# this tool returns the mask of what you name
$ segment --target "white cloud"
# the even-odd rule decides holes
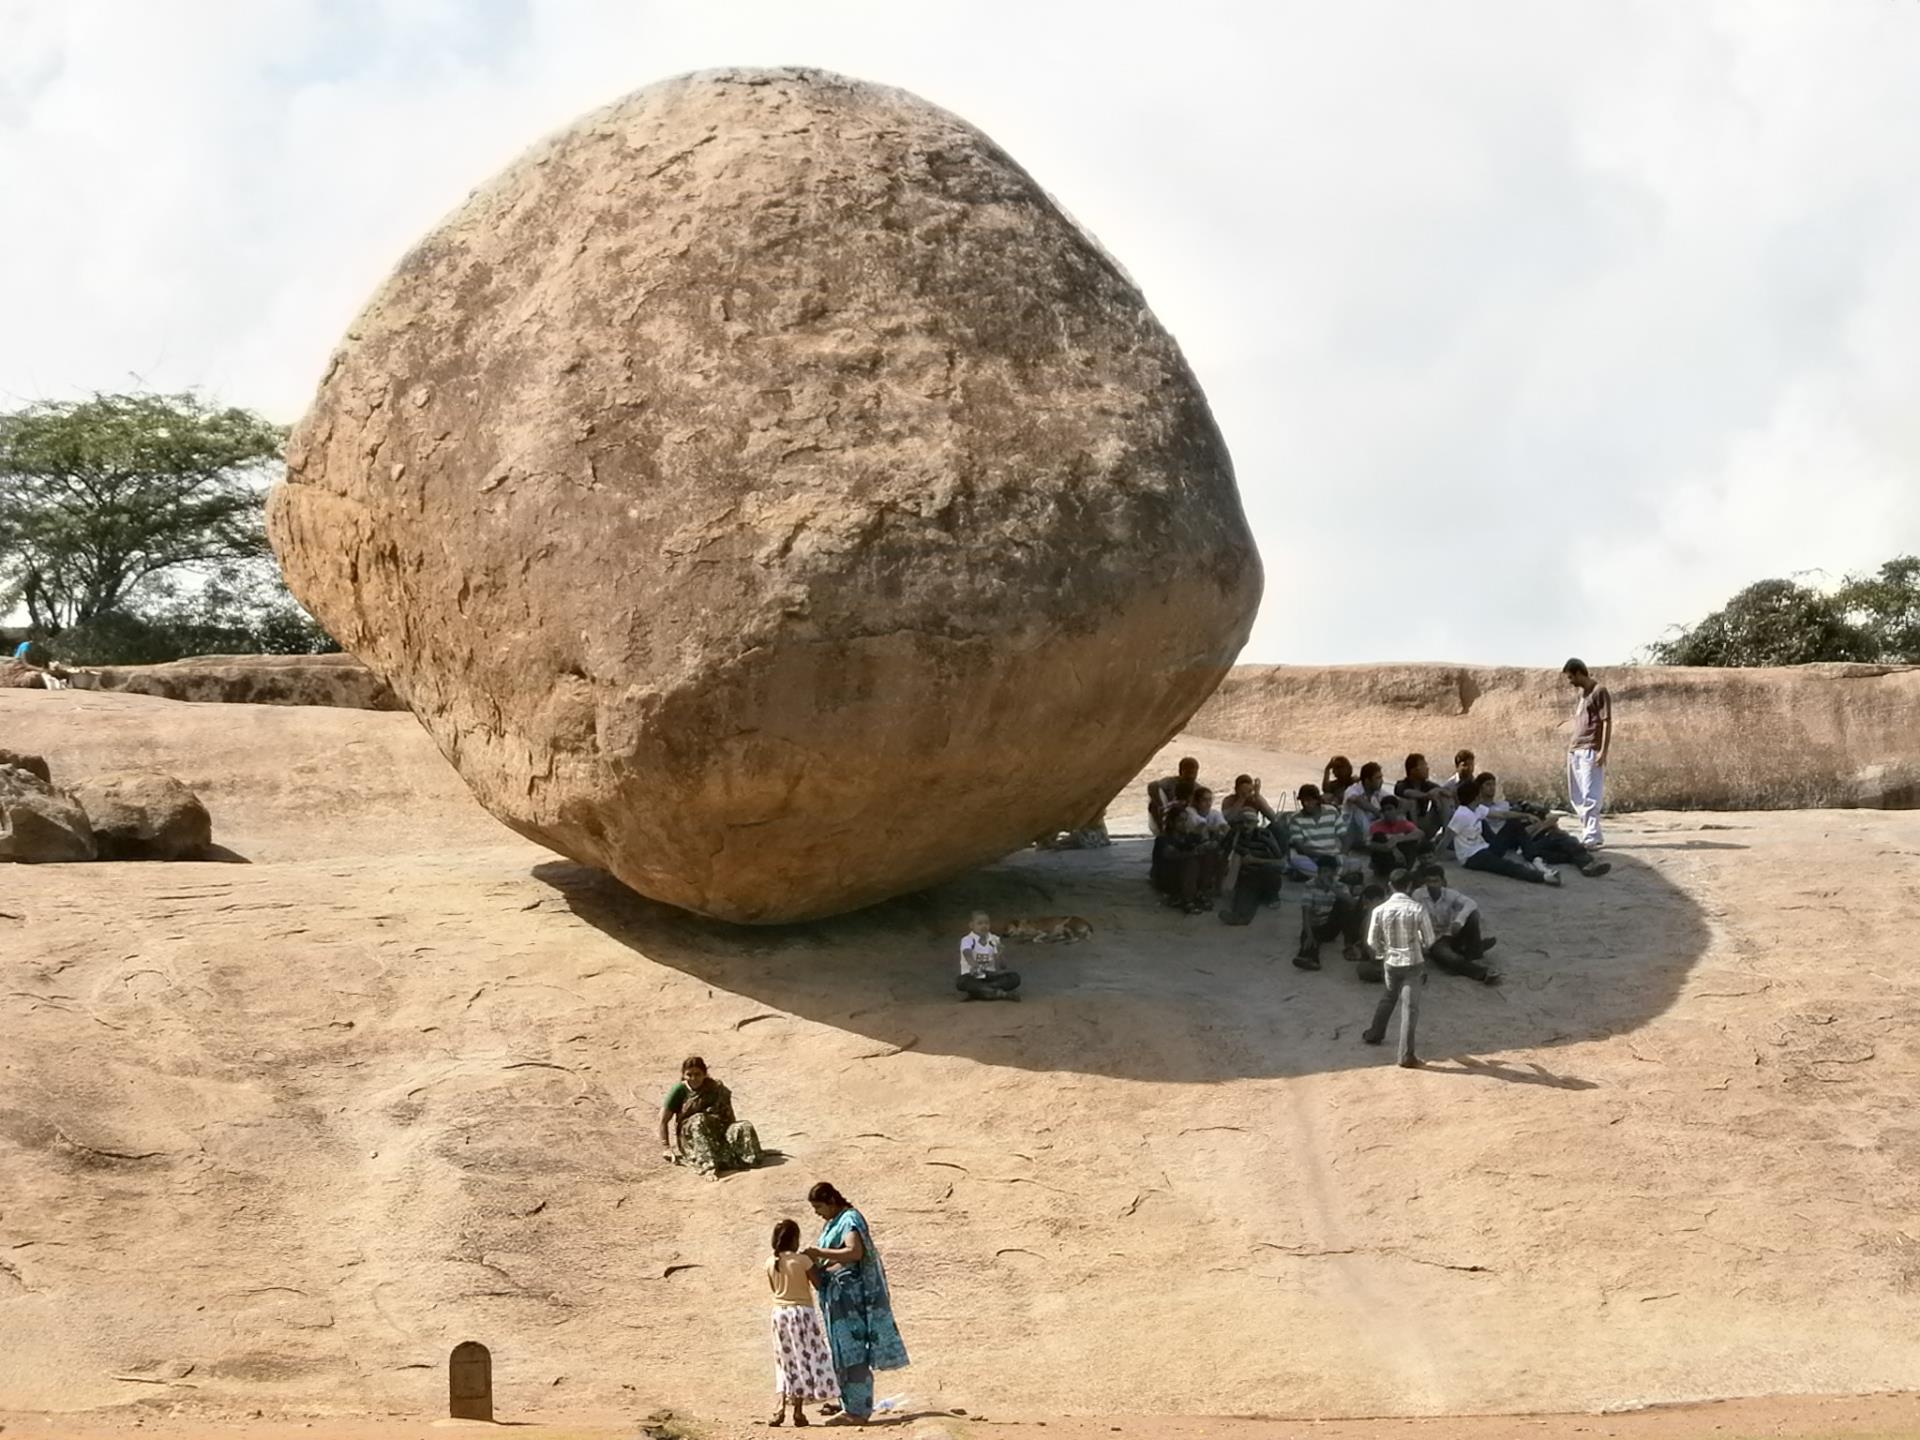
[[[1920,88],[1910,84],[1920,6],[1888,0],[1587,3],[1487,0],[1469,8],[1376,3],[1186,4],[639,3],[635,0],[0,0],[0,401],[146,383],[193,386],[292,419],[353,312],[408,244],[523,146],[584,110],[664,75],[721,63],[812,63],[907,87],[968,117],[999,139],[1120,258],[1185,345],[1228,435],[1269,571],[1269,596],[1248,658],[1556,661],[1569,651],[1615,659],[1764,574],[1857,569],[1920,543],[1920,421],[1911,399],[1920,356]]]

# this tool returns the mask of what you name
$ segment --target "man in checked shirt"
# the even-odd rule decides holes
[[[1426,911],[1411,896],[1415,878],[1410,870],[1398,869],[1390,877],[1391,896],[1373,912],[1368,934],[1368,945],[1383,962],[1385,991],[1377,1006],[1371,1024],[1361,1038],[1369,1045],[1381,1044],[1397,1003],[1402,1002],[1397,1063],[1404,1068],[1418,1068],[1421,1063],[1415,1052],[1415,1033],[1419,1003],[1426,979],[1426,950],[1435,943],[1435,932]]]

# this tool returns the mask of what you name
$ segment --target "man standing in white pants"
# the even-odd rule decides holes
[[[1604,801],[1605,768],[1608,758],[1612,732],[1611,697],[1606,687],[1596,683],[1583,660],[1571,657],[1563,667],[1563,675],[1579,695],[1571,727],[1571,741],[1568,758],[1568,789],[1572,808],[1581,824],[1581,842],[1590,849],[1599,849],[1603,844],[1601,817]]]

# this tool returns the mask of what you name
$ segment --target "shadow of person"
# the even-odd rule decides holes
[[[1598,1088],[1597,1083],[1572,1076],[1555,1074],[1536,1062],[1529,1062],[1523,1069],[1498,1059],[1484,1059],[1471,1056],[1458,1056],[1451,1063],[1428,1061],[1423,1068],[1433,1074],[1477,1076],[1512,1083],[1534,1085],[1567,1090],[1588,1090]]]
[[[1263,908],[1245,928],[1167,908],[1146,881],[1150,841],[1126,836],[1105,850],[1021,852],[941,885],[848,915],[804,923],[749,927],[713,921],[642,898],[598,870],[555,860],[532,870],[579,918],[642,957],[767,1008],[869,1040],[874,1053],[911,1049],[1016,1069],[1195,1084],[1335,1071],[1381,1062],[1357,1037],[1378,995],[1329,944],[1319,973],[1290,967],[1300,928],[1299,887],[1289,883],[1279,908]],[[1453,869],[1451,882],[1477,899],[1506,983],[1492,988],[1436,973],[1422,1009],[1421,1041],[1439,1053],[1485,1055],[1596,1039],[1636,1029],[1668,1008],[1710,939],[1700,907],[1650,863],[1620,854],[1612,875],[1556,889]],[[964,1003],[956,988],[959,938],[973,910],[986,910],[1000,929],[1016,918],[1071,914],[1089,920],[1093,937],[1078,944],[1006,946],[1003,963],[1023,976],[1022,1004]],[[750,1015],[738,1023],[741,1043],[760,1044]]]

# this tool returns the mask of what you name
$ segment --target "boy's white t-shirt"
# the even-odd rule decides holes
[[[965,975],[979,974],[997,970],[1001,940],[997,934],[990,933],[984,938],[969,930],[960,943],[960,974]]]
[[[1448,829],[1454,840],[1455,855],[1462,864],[1487,848],[1488,844],[1483,835],[1482,822],[1488,813],[1485,806],[1463,806],[1458,807],[1448,822]]]

